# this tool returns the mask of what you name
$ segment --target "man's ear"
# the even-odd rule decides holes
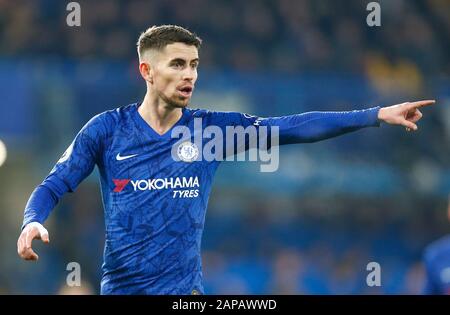
[[[139,70],[143,78],[150,83],[153,83],[153,69],[149,63],[145,62],[141,62],[139,65]]]

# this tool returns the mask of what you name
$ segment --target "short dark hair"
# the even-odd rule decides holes
[[[144,52],[149,49],[153,49],[160,50],[164,49],[167,45],[178,42],[184,43],[188,45],[192,45],[199,49],[201,45],[202,41],[197,35],[184,28],[180,26],[174,25],[161,25],[159,26],[153,26],[149,28],[141,34],[138,40],[137,44],[137,48],[139,56]]]

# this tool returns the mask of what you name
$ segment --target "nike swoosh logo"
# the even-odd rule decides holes
[[[131,155],[125,156],[120,156],[120,153],[118,153],[116,157],[116,160],[120,161],[124,160],[137,156],[138,154]]]

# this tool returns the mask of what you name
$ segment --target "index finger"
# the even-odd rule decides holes
[[[435,103],[435,100],[421,100],[423,101],[418,101],[409,103],[408,106],[410,109],[415,108],[424,107],[422,106],[427,106],[431,105]]]

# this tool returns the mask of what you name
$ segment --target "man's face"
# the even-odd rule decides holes
[[[187,45],[183,43],[174,43],[168,45],[161,51],[155,53],[150,63],[152,67],[153,75],[152,74],[153,82],[151,87],[163,101],[172,106],[177,107],[183,107],[187,106],[193,92],[195,83],[197,79],[197,69],[199,60],[197,47],[191,45]]]

